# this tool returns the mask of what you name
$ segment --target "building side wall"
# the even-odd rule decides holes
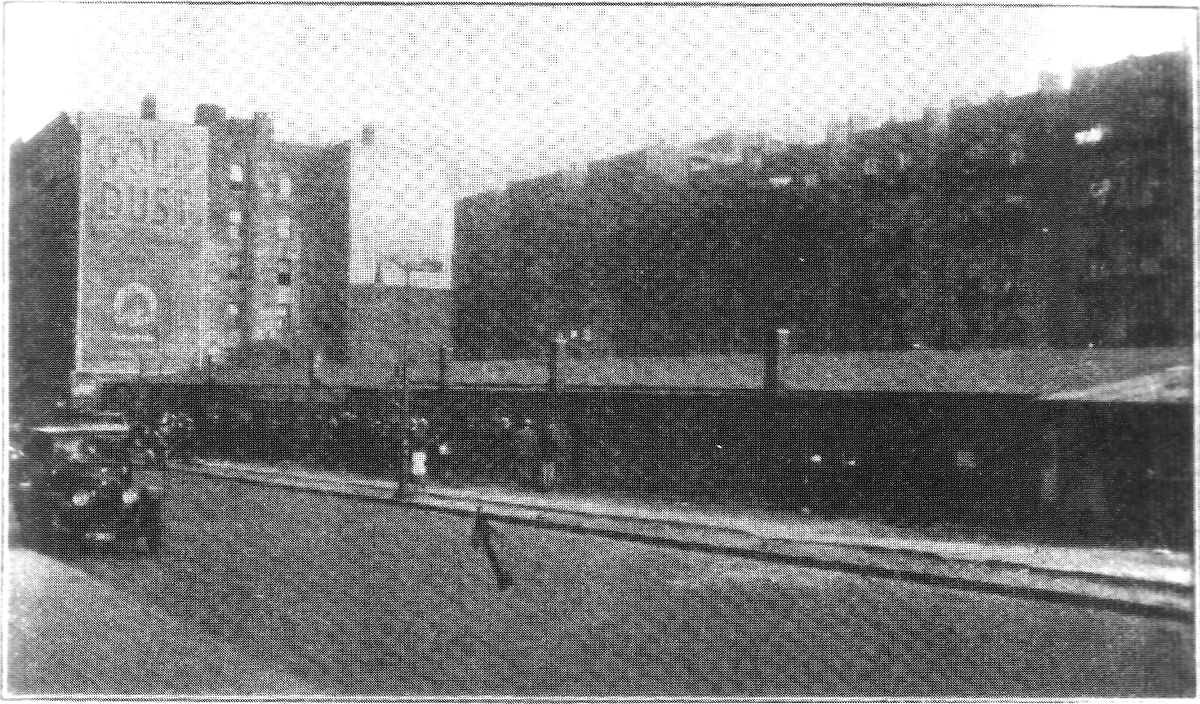
[[[401,268],[408,266],[411,270],[410,285],[421,288],[446,289],[450,287],[454,232],[452,199],[447,192],[442,170],[428,154],[405,145],[390,142],[384,132],[368,128],[370,135],[367,142],[356,140],[350,144],[349,201],[350,256],[349,275],[351,285],[373,283],[379,260],[392,260]]]
[[[301,249],[297,304],[306,348],[332,362],[346,361],[348,351],[350,317],[348,296],[350,243],[349,216],[349,143],[315,149],[297,169],[298,177],[294,186],[295,210]]]
[[[438,289],[380,285],[356,285],[350,287],[349,300],[351,327],[349,339],[349,362],[357,369],[379,369],[383,373],[372,373],[371,378],[386,378],[394,365],[399,364],[406,349],[411,353],[414,365],[433,363],[438,348],[451,345],[449,317],[450,305],[449,292]]]
[[[81,157],[79,279],[78,371],[108,374],[137,374],[139,369],[171,372],[195,363],[213,333],[211,281],[215,264],[209,244],[206,161],[208,133],[194,126],[102,114],[80,115]]]

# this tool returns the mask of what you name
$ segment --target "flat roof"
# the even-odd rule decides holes
[[[1058,401],[1136,403],[1190,403],[1193,399],[1193,369],[1190,364],[1171,368],[1159,373],[1145,375],[1117,382],[1100,385],[1081,390],[1067,391],[1043,396],[1043,400]]]
[[[109,434],[129,432],[130,428],[127,424],[113,423],[94,423],[91,424],[53,425],[33,428],[34,432],[59,435],[72,434]]]
[[[785,392],[1006,395],[1044,398],[1068,392],[1083,392],[1104,385],[1120,383],[1192,364],[1193,352],[1187,347],[1072,349],[1029,348],[866,352],[795,353],[786,355],[781,364],[780,387]],[[566,357],[557,373],[564,390],[754,391],[764,383],[762,354],[702,354],[672,357],[601,357],[584,355]],[[452,352],[447,372],[451,386],[537,387],[547,382],[546,359],[455,360]],[[221,367],[208,373],[197,369],[166,377],[163,381],[199,382],[210,378],[214,383],[240,385],[307,385],[307,370],[296,367],[252,369]],[[389,359],[352,367],[327,365],[319,373],[323,387],[396,389],[398,385]],[[413,385],[430,385],[436,382],[436,358],[430,351],[409,368]]]

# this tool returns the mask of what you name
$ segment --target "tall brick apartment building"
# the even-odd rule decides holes
[[[774,326],[789,327],[794,350],[988,346],[1120,346],[1188,344],[1191,338],[1192,83],[1186,54],[1168,53],[1077,71],[1069,91],[1047,79],[1036,93],[954,106],[944,115],[929,111],[923,119],[862,129],[852,124],[835,126],[821,144],[777,145],[766,139],[728,138],[677,149],[657,147],[591,164],[585,174],[551,174],[463,200],[457,207],[455,331],[458,348],[503,349],[544,346],[555,332],[587,328],[597,343],[630,355],[754,348]]]
[[[444,344],[447,329],[445,303],[450,274],[451,209],[430,169],[362,139],[330,145],[277,142],[269,115],[257,112],[252,119],[229,118],[219,106],[199,105],[194,125],[158,120],[152,96],[146,100],[140,118],[94,113],[63,114],[27,142],[14,144],[11,156],[12,381],[15,388],[64,389],[72,374],[108,376],[176,371],[204,363],[207,356],[283,363],[319,357],[332,363],[380,356],[381,346],[396,345],[397,305],[416,315],[413,324],[404,326],[415,346]],[[408,265],[408,278],[395,272]]]

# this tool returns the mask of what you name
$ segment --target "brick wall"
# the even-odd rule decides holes
[[[406,348],[424,365],[436,357],[437,348],[451,345],[449,314],[449,292],[444,290],[397,286],[358,285],[350,287],[348,300],[350,324],[349,345],[349,364],[361,370],[380,369],[381,373],[363,372],[372,378],[385,379]]]

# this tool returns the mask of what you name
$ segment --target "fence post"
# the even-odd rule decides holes
[[[551,392],[557,392],[561,387],[561,371],[562,363],[565,358],[565,354],[567,341],[565,336],[560,333],[554,340],[554,346],[551,351],[547,364],[548,375],[547,380],[547,389]]]
[[[764,375],[763,388],[765,392],[773,394],[778,393],[780,389],[780,370],[787,353],[789,330],[784,328],[775,329],[775,337],[766,348],[764,356]]]

